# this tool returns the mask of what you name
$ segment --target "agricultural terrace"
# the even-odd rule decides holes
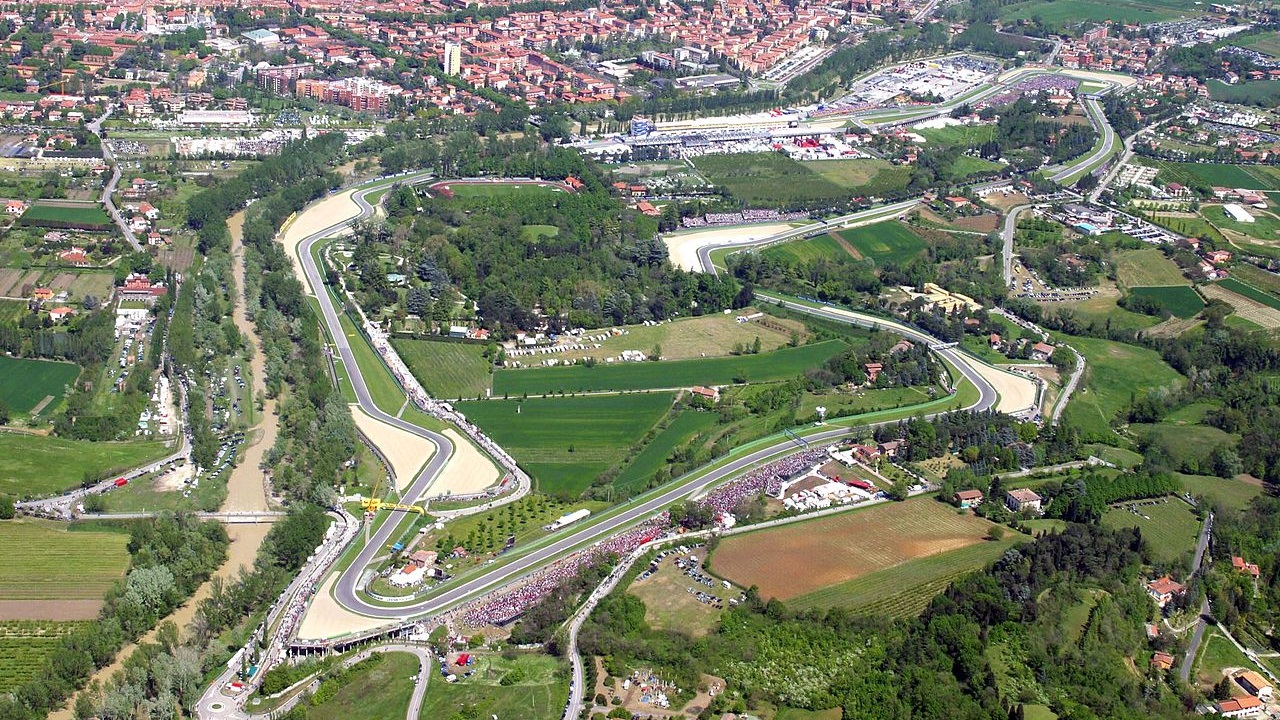
[[[1129,288],[1149,286],[1173,286],[1190,284],[1176,264],[1157,248],[1145,248],[1116,253],[1113,258],[1117,278],[1122,285]]]
[[[1074,392],[1065,411],[1065,420],[1080,429],[1083,440],[1125,444],[1111,427],[1111,422],[1117,418],[1135,396],[1140,397],[1154,388],[1180,386],[1183,378],[1153,350],[1095,338],[1073,337],[1069,341],[1073,348],[1085,356],[1087,363],[1083,392]]]
[[[893,220],[866,226],[835,231],[814,238],[786,243],[766,249],[764,254],[782,257],[788,257],[799,262],[805,262],[820,258],[846,256],[855,259],[871,259],[878,265],[889,263],[904,263],[922,253],[927,246],[926,242],[903,224]]]
[[[39,407],[39,412],[49,413],[58,405],[68,387],[74,383],[80,372],[80,367],[72,363],[18,358],[0,356],[0,400],[14,415],[31,413]]]
[[[1162,179],[1166,182],[1177,182],[1191,186],[1218,186],[1269,191],[1280,190],[1280,179],[1267,168],[1261,166],[1174,162],[1137,156],[1134,161],[1139,164],[1158,168]]]
[[[566,671],[558,658],[539,654],[517,654],[513,659],[487,654],[473,654],[475,662],[470,669],[474,671],[473,676],[451,684],[434,677],[427,690],[422,713],[423,718],[452,718],[460,708],[472,708],[476,717],[523,718],[558,718],[568,698],[568,684],[565,680]]]
[[[694,166],[707,181],[728,191],[735,199],[757,207],[774,207],[798,204],[816,204],[844,202],[853,194],[884,194],[905,189],[910,174],[899,168],[870,165],[865,160],[845,160],[819,161],[806,164],[793,160],[781,152],[704,155],[693,160]]]
[[[104,229],[111,226],[111,220],[97,203],[50,203],[36,202],[31,205],[19,219],[19,224],[45,227],[76,228],[95,230]]]
[[[1151,299],[1158,303],[1176,317],[1186,319],[1193,317],[1203,309],[1205,304],[1201,297],[1190,287],[1183,285],[1177,286],[1155,286],[1133,287],[1130,291],[1132,295]]]
[[[1218,282],[1218,285],[1249,299],[1280,311],[1280,298],[1274,294],[1260,290],[1235,278],[1228,278]]]
[[[42,669],[49,655],[58,647],[61,638],[82,626],[81,622],[60,622],[21,620],[0,620],[0,693],[9,693],[36,676]]]
[[[679,388],[701,385],[721,385],[782,380],[798,376],[844,351],[849,346],[841,340],[829,340],[808,345],[782,348],[771,352],[737,356],[700,359],[623,363],[589,367],[584,365],[497,371],[494,380],[494,395],[509,396],[600,391],[620,391]]]
[[[711,557],[711,570],[743,587],[758,586],[761,597],[786,601],[804,596],[922,558],[941,556],[988,541],[984,539],[994,524],[929,498],[919,498],[905,502],[881,504],[873,507],[724,538]],[[972,566],[973,560],[966,555],[964,563]],[[899,588],[888,586],[881,589],[892,592]]]
[[[70,531],[59,525],[36,520],[6,521],[4,533],[0,533],[0,557],[5,558],[5,572],[0,577],[0,620],[78,620],[95,618],[104,596],[113,583],[122,577],[129,561],[127,546],[129,534],[112,532]]]
[[[457,404],[457,409],[511,454],[537,481],[541,491],[561,495],[578,495],[599,475],[623,459],[628,449],[647,433],[671,409],[674,393],[655,392],[618,395],[510,400],[471,401]]]
[[[22,498],[55,494],[79,485],[87,479],[98,480],[116,472],[134,468],[164,456],[170,451],[164,443],[152,441],[92,442],[14,433],[0,433],[0,457],[4,458],[0,480],[0,492]]]
[[[391,343],[410,370],[432,397],[447,399],[476,398],[484,396],[489,387],[492,364],[483,356],[484,346],[476,344],[394,338]]]
[[[1163,562],[1174,562],[1193,549],[1201,525],[1191,507],[1181,500],[1167,496],[1148,505],[1139,500],[1133,510],[1130,503],[1123,503],[1121,507],[1114,507],[1103,514],[1102,525],[1115,529],[1137,527],[1146,541],[1154,558]]]

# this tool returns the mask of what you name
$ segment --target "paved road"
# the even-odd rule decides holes
[[[135,234],[120,215],[114,203],[113,195],[122,174],[119,162],[115,157],[107,141],[102,138],[101,125],[113,112],[114,106],[108,105],[107,109],[101,116],[86,124],[86,128],[99,138],[104,160],[112,170],[112,174],[103,190],[102,201],[107,212],[136,252],[143,249]]]
[[[1017,221],[1019,214],[1034,206],[1030,205],[1020,205],[1010,209],[1006,215],[1002,231],[1003,247],[1002,254],[1003,266],[1003,280],[1006,285],[1012,282],[1013,276],[1012,265],[1013,261],[1014,239]]]
[[[1069,164],[1049,177],[1056,182],[1063,182],[1072,175],[1087,167],[1099,162],[1110,154],[1115,149],[1116,137],[1114,130],[1106,120],[1101,104],[1097,100],[1089,99],[1083,99],[1082,104],[1094,128],[1102,133],[1103,142],[1100,148],[1077,161]]]
[[[1199,613],[1187,652],[1182,661],[1178,671],[1180,679],[1187,683],[1210,616],[1210,606],[1207,594],[1202,601]],[[1203,524],[1197,543],[1193,564],[1192,575],[1199,573],[1208,544],[1214,519],[1214,515],[1210,513]]]

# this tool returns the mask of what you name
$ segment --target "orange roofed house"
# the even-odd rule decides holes
[[[1157,603],[1162,608],[1176,596],[1181,596],[1186,590],[1185,586],[1173,580],[1167,575],[1147,583],[1147,589],[1149,594]]]

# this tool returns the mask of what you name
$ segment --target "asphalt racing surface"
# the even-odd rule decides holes
[[[797,445],[788,439],[736,459],[700,477],[624,509],[611,517],[567,534],[530,553],[418,602],[394,606],[374,605],[363,599],[356,593],[362,576],[374,557],[390,542],[398,522],[383,523],[335,583],[335,599],[348,610],[374,618],[401,619],[438,613],[492,588],[500,587],[529,574],[575,548],[600,540],[658,513],[678,501],[717,484]],[[369,188],[352,195],[360,214],[304,238],[298,249],[305,275],[320,303],[323,318],[351,381],[359,405],[373,417],[433,442],[437,453],[404,493],[405,503],[421,497],[452,456],[453,444],[445,437],[382,412],[374,403],[339,320],[339,316],[311,252],[315,244],[374,212],[364,196],[380,188]],[[783,302],[792,309],[856,325],[886,327],[915,340],[937,346],[942,342],[918,331],[876,318],[847,311]],[[980,390],[979,400],[966,409],[984,410],[994,406],[998,399],[995,389],[970,367],[967,359],[950,347],[937,350]],[[807,442],[825,442],[851,433],[852,428],[839,427],[804,437]],[[813,230],[812,226],[797,231]]]

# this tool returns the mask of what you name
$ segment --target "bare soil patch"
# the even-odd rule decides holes
[[[972,545],[982,541],[991,525],[987,521],[968,515],[957,514],[953,508],[932,500],[918,500],[902,503],[886,504],[867,509],[725,538],[712,557],[711,567],[718,574],[744,587],[758,586],[761,596],[786,600],[918,558]]]
[[[102,605],[102,600],[0,600],[0,620],[29,620],[62,621],[91,620],[96,618]]]

